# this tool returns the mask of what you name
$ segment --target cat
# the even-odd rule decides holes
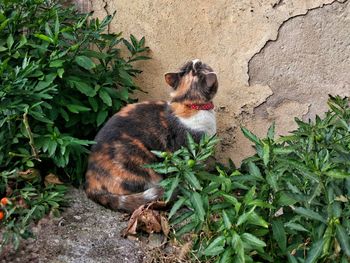
[[[149,168],[145,168],[144,165],[158,162],[157,158],[150,150],[173,152],[186,144],[187,133],[191,134],[195,141],[199,141],[204,134],[211,135],[216,134],[216,121],[212,99],[216,95],[218,88],[217,74],[210,67],[197,59],[186,63],[181,67],[179,72],[165,74],[165,82],[173,88],[170,101],[148,101],[127,105],[107,121],[95,138],[96,144],[92,147],[88,162],[85,189],[87,196],[91,199],[113,210],[122,210],[128,212],[132,212],[141,205],[159,199],[163,193],[163,189],[157,185],[163,177]]]

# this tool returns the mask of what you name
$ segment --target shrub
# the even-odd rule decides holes
[[[31,203],[37,197],[39,202],[44,200],[45,193],[56,193],[60,195],[62,189],[42,187],[45,175],[52,173],[60,176],[61,180],[79,185],[83,180],[83,176],[87,161],[88,149],[99,127],[113,114],[127,103],[135,101],[129,96],[138,87],[134,84],[133,77],[142,72],[132,66],[135,61],[149,59],[139,54],[147,50],[144,37],[138,40],[131,34],[129,41],[118,34],[109,34],[104,31],[114,16],[108,16],[101,21],[92,17],[92,13],[80,14],[73,7],[63,8],[57,1],[41,0],[26,0],[22,1],[0,1],[0,160],[0,197],[7,196],[15,201],[28,190],[29,194],[22,212],[7,211],[5,219],[0,224],[10,226],[13,218],[16,225],[26,213],[25,226],[30,220],[35,203]],[[125,57],[120,54],[123,47],[129,52]],[[57,205],[48,203],[46,212]],[[34,220],[40,217],[34,216]]]
[[[189,145],[173,154],[168,154],[163,162],[154,166],[155,170],[161,173],[170,173],[163,183],[167,190],[165,197],[169,196],[178,188],[178,197],[169,214],[170,221],[173,225],[177,237],[190,232],[194,233],[193,249],[199,258],[208,262],[279,262],[288,260],[288,262],[347,262],[350,258],[350,226],[349,222],[350,210],[349,202],[350,184],[350,112],[348,99],[336,96],[329,99],[328,104],[330,108],[323,119],[317,116],[315,122],[306,122],[296,119],[299,128],[290,135],[275,139],[274,124],[270,127],[266,138],[261,139],[243,127],[243,134],[255,144],[256,154],[244,160],[240,169],[236,169],[230,164],[228,168],[218,164],[215,171],[207,172],[204,164],[205,158],[212,154],[216,138],[204,139],[198,145],[189,139]],[[193,160],[190,166],[185,162],[189,159]],[[176,213],[179,209],[186,210],[181,213]]]

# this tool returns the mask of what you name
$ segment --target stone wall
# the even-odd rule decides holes
[[[116,11],[116,17],[108,29],[111,32],[123,32],[125,37],[131,33],[139,37],[144,36],[151,51],[152,60],[139,63],[144,72],[137,81],[140,87],[149,93],[137,95],[142,99],[167,99],[170,90],[164,82],[163,73],[176,70],[183,62],[197,57],[212,66],[218,74],[220,87],[215,101],[218,121],[218,135],[222,139],[218,156],[224,158],[230,157],[237,162],[252,152],[249,142],[242,136],[239,126],[243,125],[259,135],[265,134],[269,125],[275,120],[278,134],[284,134],[295,128],[293,117],[308,118],[323,112],[326,108],[327,93],[350,96],[350,0],[218,0],[214,1],[194,0],[130,0],[77,0],[84,10],[94,10],[97,17],[103,17]]]

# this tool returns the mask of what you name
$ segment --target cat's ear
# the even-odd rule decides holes
[[[166,83],[175,89],[176,88],[178,84],[180,79],[180,75],[177,73],[166,73],[165,75],[165,79]]]
[[[216,73],[212,72],[205,74],[205,79],[207,87],[209,87],[209,88],[213,86],[214,86],[214,85],[217,81],[217,77]]]

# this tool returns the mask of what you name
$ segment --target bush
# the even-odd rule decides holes
[[[61,189],[43,187],[44,176],[50,173],[60,176],[61,180],[79,185],[82,181],[87,161],[88,148],[100,126],[125,104],[133,101],[130,95],[138,87],[134,84],[133,77],[142,72],[132,66],[135,61],[149,59],[139,54],[149,49],[144,46],[146,39],[137,40],[132,34],[129,42],[119,34],[108,34],[104,31],[114,16],[108,16],[101,21],[92,18],[92,14],[80,14],[73,7],[63,8],[57,1],[39,0],[27,0],[23,1],[0,1],[0,153],[0,196],[6,196],[14,200],[20,199],[28,189],[28,195],[21,213],[6,211],[6,216],[1,225],[17,224],[21,218],[25,216],[27,225],[31,216],[27,216],[36,205],[30,202],[37,198],[38,203],[45,199],[41,194],[61,193]],[[130,53],[125,57],[120,55],[123,46]],[[46,212],[57,205],[48,203]]]
[[[215,171],[207,172],[203,161],[212,154],[216,138],[203,139],[198,145],[189,139],[189,145],[173,154],[162,154],[167,156],[162,163],[152,166],[160,173],[170,173],[163,183],[167,190],[165,197],[169,196],[178,188],[178,197],[169,214],[170,221],[173,225],[177,237],[182,236],[186,233],[194,233],[193,250],[202,261],[209,262],[292,262],[348,262],[350,258],[350,225],[349,221],[350,213],[349,199],[350,189],[350,111],[348,99],[337,97],[330,97],[328,104],[330,108],[323,119],[317,116],[315,122],[306,122],[296,119],[299,128],[290,135],[275,139],[274,124],[270,128],[266,138],[261,139],[243,127],[243,134],[255,144],[256,154],[244,160],[240,169],[235,169],[232,164],[228,167],[218,164]],[[182,213],[176,213],[179,209],[186,210]]]

